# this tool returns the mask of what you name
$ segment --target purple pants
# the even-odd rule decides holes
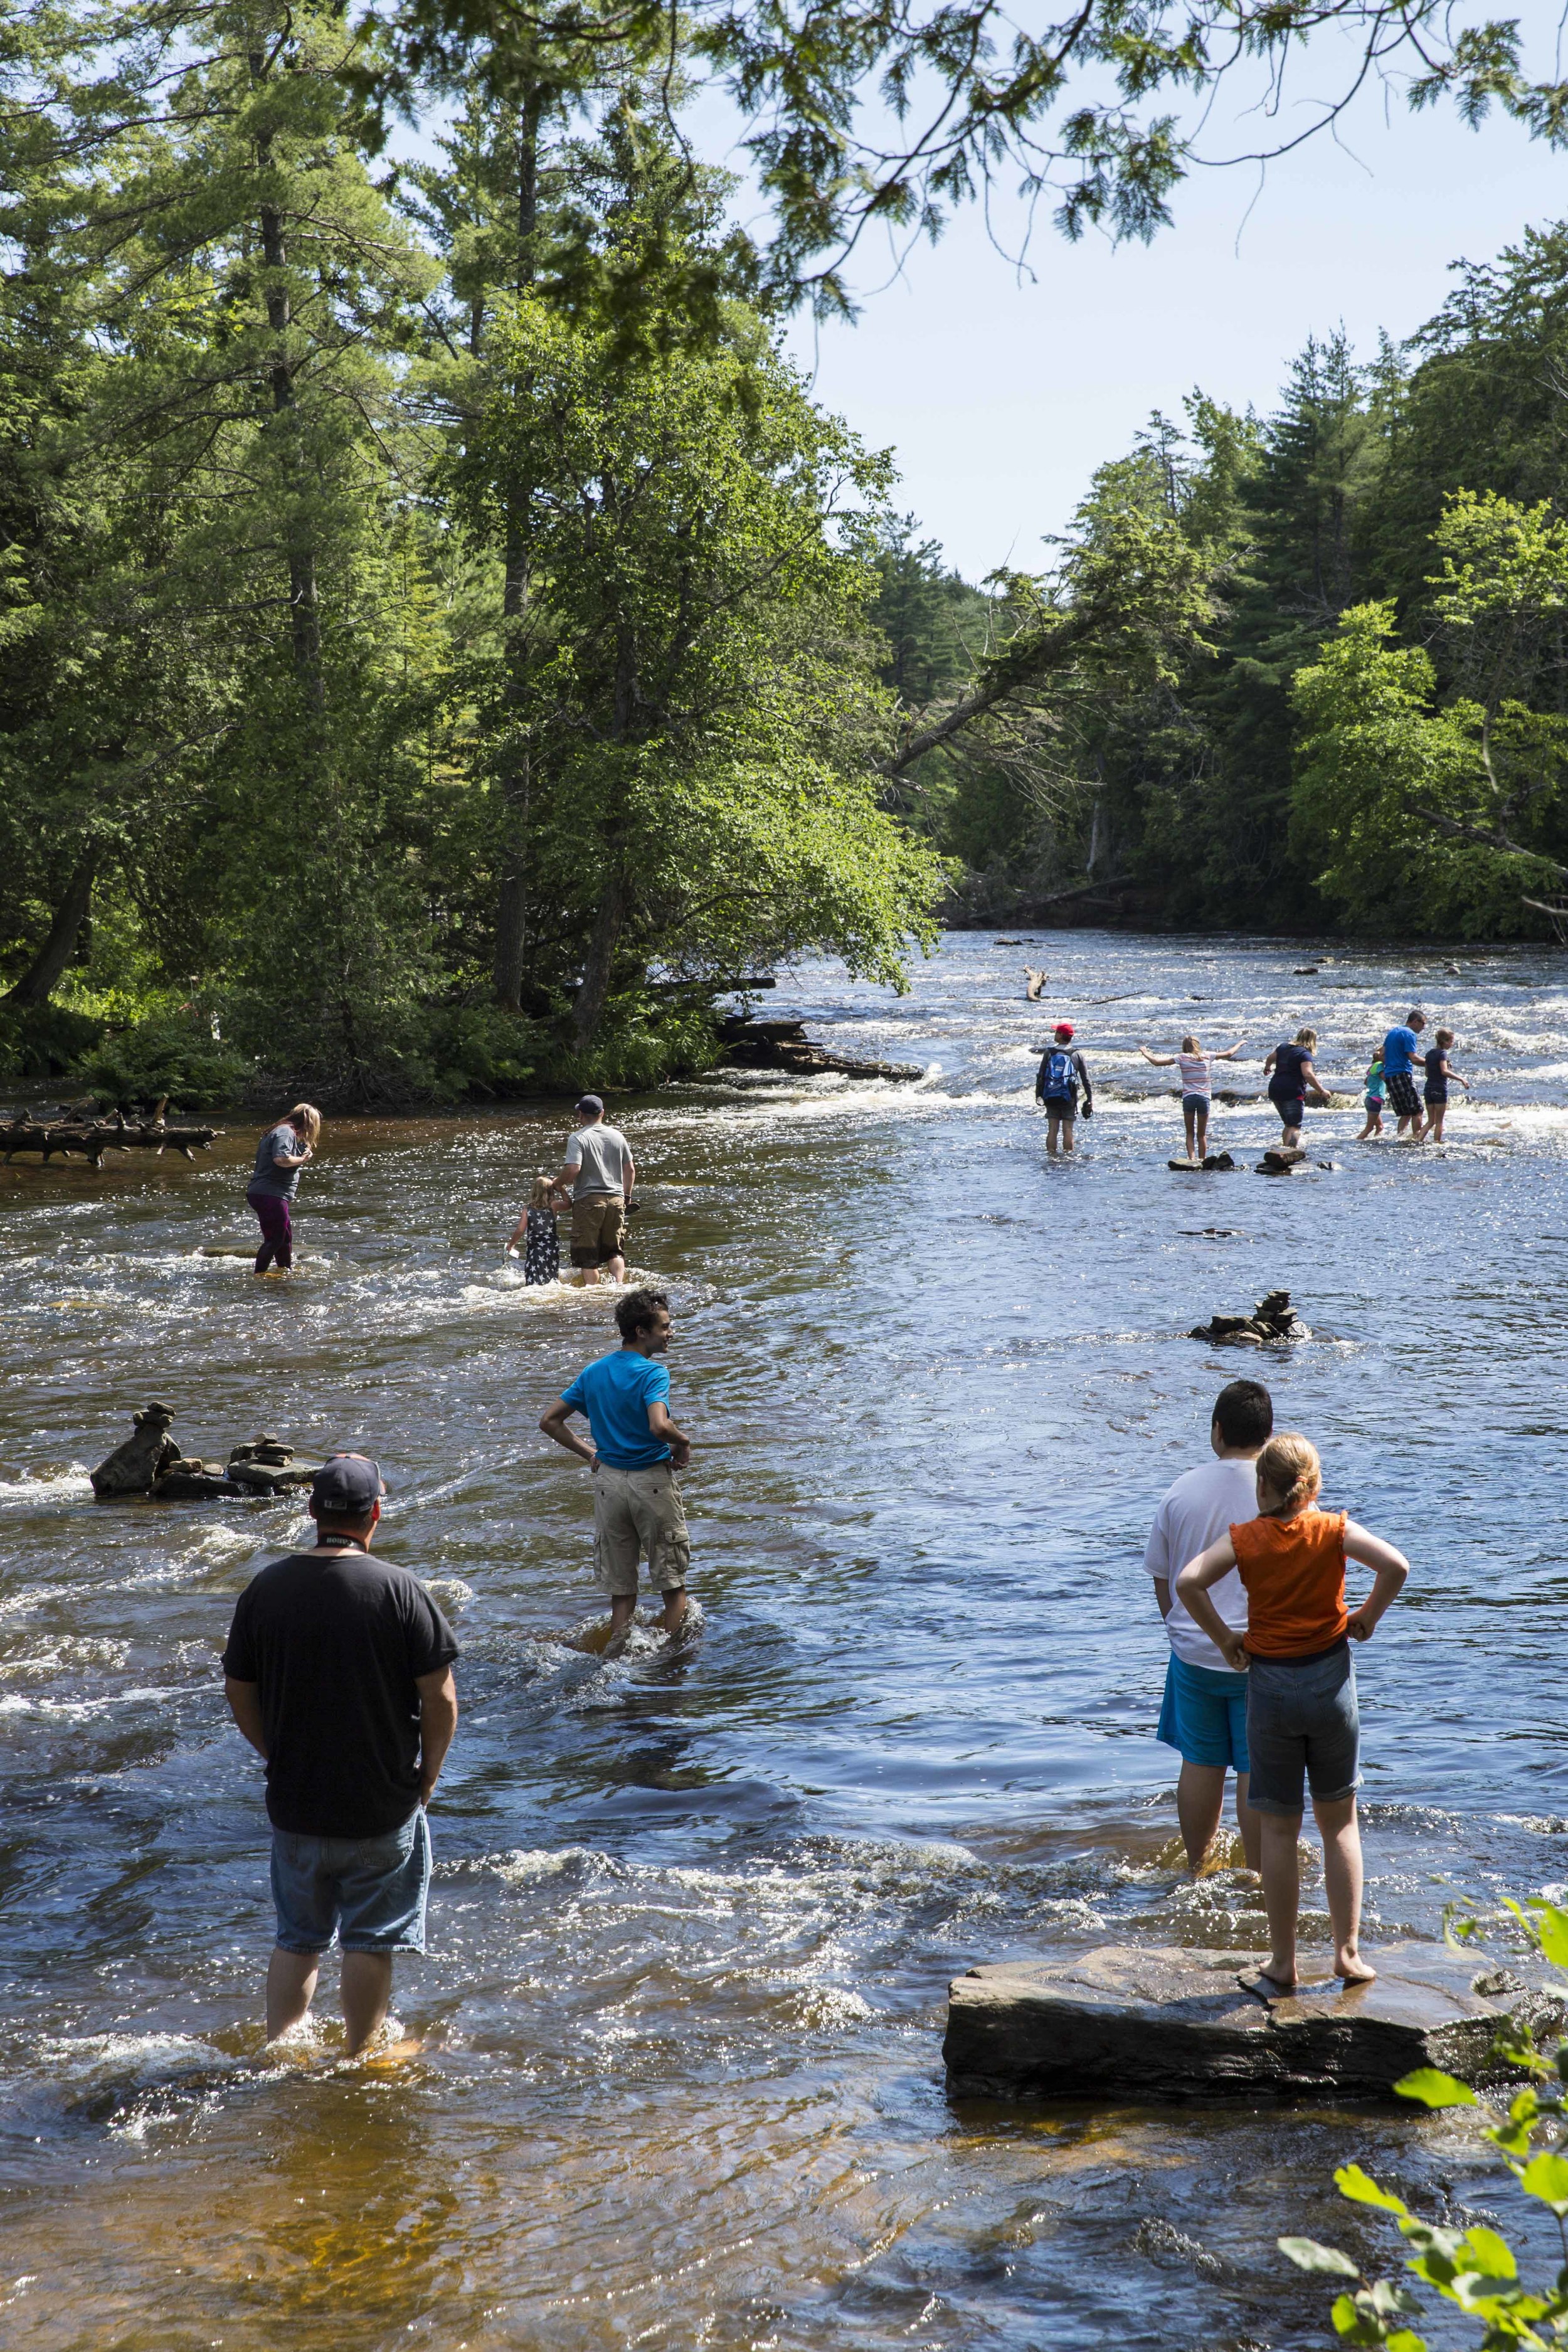
[[[262,1243],[255,1261],[255,1272],[262,1275],[275,1260],[280,1269],[289,1269],[292,1264],[292,1234],[289,1202],[286,1197],[251,1192],[247,1198],[258,1216],[261,1230]]]

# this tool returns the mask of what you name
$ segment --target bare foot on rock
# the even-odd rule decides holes
[[[1375,1980],[1377,1970],[1353,1948],[1347,1948],[1337,1953],[1334,1965],[1334,1973],[1348,1984],[1366,1983]]]
[[[1243,1989],[1267,1999],[1289,1995],[1298,1989],[1299,1978],[1293,1966],[1282,1962],[1246,1974],[1239,1975],[1237,1980]]]

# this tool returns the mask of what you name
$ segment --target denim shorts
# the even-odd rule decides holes
[[[1249,1761],[1247,1738],[1247,1675],[1196,1666],[1173,1654],[1170,1658],[1156,1738],[1179,1751],[1185,1762],[1248,1772]]]
[[[1209,1115],[1212,1106],[1210,1097],[1204,1095],[1183,1095],[1182,1107],[1184,1113]]]
[[[1303,1662],[1252,1656],[1248,1675],[1247,1732],[1251,1768],[1248,1798],[1255,1810],[1296,1816],[1304,1810],[1304,1783],[1310,1785],[1314,1801],[1331,1801],[1352,1796],[1359,1784],[1359,1717],[1354,1669],[1347,1640],[1325,1654]]]
[[[431,1873],[431,1849],[426,1812],[420,1807],[398,1830],[368,1839],[322,1838],[272,1829],[271,1887],[277,1913],[277,1944],[285,1950],[307,1955],[324,1951],[337,1932],[343,1952],[424,1952],[426,1906]]]

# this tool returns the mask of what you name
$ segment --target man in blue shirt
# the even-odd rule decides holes
[[[615,1309],[623,1345],[586,1367],[539,1422],[542,1432],[590,1465],[594,1477],[595,1559],[599,1580],[611,1598],[612,1639],[627,1626],[636,1613],[639,1557],[646,1551],[651,1581],[664,1596],[663,1625],[668,1633],[678,1631],[685,1616],[689,1544],[683,1506],[674,1473],[689,1460],[689,1439],[670,1418],[668,1369],[654,1360],[667,1350],[672,1330],[668,1295],[644,1287],[629,1294]],[[587,1444],[565,1424],[579,1411],[587,1416],[593,1443]]]
[[[1424,1116],[1413,1073],[1415,1058],[1418,1050],[1418,1034],[1425,1025],[1425,1015],[1419,1008],[1411,1009],[1405,1025],[1393,1026],[1384,1038],[1383,1052],[1384,1071],[1388,1099],[1398,1118],[1398,1137],[1405,1139],[1407,1128],[1411,1130],[1408,1139],[1418,1142],[1422,1139]]]

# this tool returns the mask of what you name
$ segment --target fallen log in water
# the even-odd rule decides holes
[[[729,1066],[775,1070],[805,1076],[837,1074],[858,1079],[914,1081],[925,1076],[924,1066],[879,1061],[837,1054],[805,1037],[804,1022],[796,1020],[752,1021],[742,1016],[729,1016],[720,1024],[719,1036]]]
[[[77,1113],[53,1120],[37,1118],[26,1108],[0,1127],[0,1165],[9,1165],[16,1152],[39,1152],[45,1164],[54,1156],[83,1155],[97,1169],[109,1150],[150,1149],[158,1153],[173,1148],[190,1160],[196,1150],[209,1149],[215,1139],[225,1131],[211,1127],[169,1125],[160,1114],[130,1121],[121,1112],[113,1118],[86,1118]]]

